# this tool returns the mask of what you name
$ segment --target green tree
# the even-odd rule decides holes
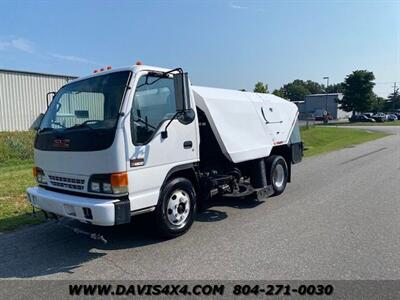
[[[300,84],[305,86],[307,90],[308,90],[310,94],[318,94],[324,92],[323,87],[323,86],[318,83],[311,80],[304,81],[306,82],[300,80]]]
[[[266,93],[270,92],[268,90],[268,84],[263,85],[265,84],[262,82],[258,82],[255,84],[254,91],[254,92],[261,93]]]
[[[397,88],[388,96],[388,100],[386,110],[390,111],[388,110],[400,109],[400,97],[399,88]]]
[[[373,90],[374,85],[373,81],[375,77],[373,73],[366,70],[355,70],[345,78],[343,94],[344,94],[343,99],[339,101],[342,109],[348,112],[353,111],[353,115],[357,112],[366,112],[371,110],[375,97]]]
[[[371,111],[375,113],[379,112],[384,111],[386,106],[387,106],[387,100],[381,97],[379,97],[375,95],[375,96],[372,101],[371,106]]]
[[[329,85],[327,88],[326,86],[326,91],[329,93],[343,93],[344,91],[344,84],[342,81],[341,83],[337,83],[332,85]]]
[[[284,98],[286,99],[285,94],[283,88],[278,89],[280,90],[276,89],[274,90],[272,94],[273,94],[279,97]]]
[[[285,96],[292,101],[302,101],[304,100],[306,95],[311,94],[311,93],[308,88],[304,83],[302,80],[296,80],[291,83],[284,85]]]
[[[283,98],[288,99],[292,101],[303,101],[306,95],[312,94],[323,93],[323,87],[319,83],[309,80],[305,81],[297,79],[292,82],[286,84],[279,89],[274,90],[273,94]]]

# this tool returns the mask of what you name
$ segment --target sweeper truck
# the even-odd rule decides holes
[[[138,63],[130,67],[115,69],[107,68],[95,71],[92,75],[76,79],[66,84],[56,92],[40,122],[34,144],[34,156],[35,166],[33,170],[38,185],[27,189],[28,200],[33,206],[42,210],[48,215],[67,217],[95,225],[110,226],[127,223],[138,214],[151,213],[156,220],[155,226],[165,237],[174,237],[183,234],[191,227],[197,210],[214,197],[241,197],[261,199],[283,193],[288,182],[292,180],[292,165],[302,161],[303,147],[297,122],[298,110],[295,104],[271,94],[263,94],[191,85],[187,74],[181,68],[169,69],[147,66]]]

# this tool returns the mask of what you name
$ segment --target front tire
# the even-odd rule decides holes
[[[172,238],[179,236],[187,232],[193,223],[196,213],[196,194],[192,182],[185,178],[179,177],[170,180],[165,184],[161,191],[159,203],[156,210],[156,219],[158,231],[163,237]]]
[[[268,174],[267,175],[267,179],[268,183],[272,185],[274,192],[273,196],[276,196],[282,194],[286,188],[288,175],[288,169],[286,161],[282,156],[276,155],[272,155],[266,159],[266,165]]]

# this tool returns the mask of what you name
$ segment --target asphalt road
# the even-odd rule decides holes
[[[110,242],[105,244],[74,233],[58,225],[45,224],[28,228],[9,234],[0,234],[0,278],[104,279],[400,279],[400,127],[373,127],[372,130],[386,130],[392,132],[391,136],[354,147],[307,159],[294,167],[293,180],[283,195],[258,203],[252,200],[219,200],[206,212],[201,214],[189,233],[174,240],[162,241],[155,238],[151,231],[152,223],[146,218],[139,218],[130,225],[109,229],[99,229],[84,225],[80,228],[101,231]]]

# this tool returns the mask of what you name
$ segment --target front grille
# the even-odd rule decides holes
[[[84,190],[85,181],[84,179],[80,179],[67,177],[63,177],[59,176],[49,175],[50,183],[54,186],[58,187],[71,189],[76,190]]]

